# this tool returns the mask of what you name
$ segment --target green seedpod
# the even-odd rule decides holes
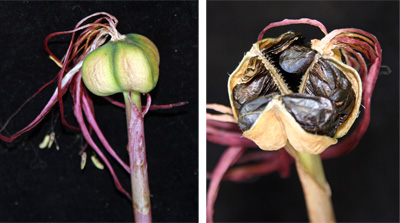
[[[82,69],[82,78],[87,88],[93,93],[100,96],[106,96],[121,92],[136,91],[134,92],[146,93],[152,90],[157,83],[159,74],[159,53],[154,43],[144,36],[139,34],[129,34],[124,36],[126,38],[115,41],[110,41],[87,55],[83,62]]]

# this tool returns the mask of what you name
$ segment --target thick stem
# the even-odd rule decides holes
[[[291,155],[295,158],[297,171],[300,179],[305,197],[306,204],[307,206],[307,210],[310,222],[336,222],[332,203],[331,198],[331,191],[328,183],[325,177],[321,159],[319,155],[315,155],[307,153],[298,152],[294,150],[290,145],[285,147]]]
[[[129,98],[129,93],[123,92],[124,96],[126,108],[126,112],[129,138],[128,149],[130,160],[131,179],[133,208],[136,223],[137,222],[143,223],[146,222],[151,222],[150,194],[148,180],[146,155],[145,148],[144,131],[143,118],[141,110],[141,100],[140,93],[136,92],[131,92],[131,98]]]

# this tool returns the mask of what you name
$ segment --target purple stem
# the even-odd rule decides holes
[[[124,93],[127,117],[129,141],[128,144],[128,148],[130,163],[133,208],[135,221],[140,223],[151,222],[151,214],[150,195],[148,179],[147,164],[145,147],[144,128],[143,119],[144,115],[139,109],[141,106],[141,102],[140,93],[134,92]],[[150,105],[148,102],[144,111],[147,111]],[[150,100],[149,95],[147,95],[148,100]]]

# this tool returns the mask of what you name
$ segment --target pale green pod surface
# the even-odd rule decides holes
[[[109,42],[90,53],[85,59],[82,66],[82,78],[87,88],[93,93],[100,96],[104,96],[113,94],[120,91],[121,89],[114,76],[112,71],[113,69],[113,57],[115,45],[115,42]]]
[[[148,55],[152,55],[149,57],[156,65],[157,63],[157,68],[160,61],[159,53],[157,48],[153,42],[143,35],[137,34],[131,33],[133,34],[127,34],[125,40],[132,43],[137,44],[142,47],[146,51]]]
[[[147,38],[138,34],[127,34],[124,40],[111,41],[90,53],[85,59],[82,66],[82,78],[87,88],[93,93],[100,96],[105,96],[126,91],[134,91],[142,93],[146,93],[152,90],[155,86],[158,80],[159,72],[159,54],[155,45]]]

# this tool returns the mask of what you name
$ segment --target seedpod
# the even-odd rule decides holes
[[[262,150],[277,150],[290,143],[293,148],[301,152],[319,154],[331,145],[337,143],[337,138],[344,136],[348,131],[358,116],[362,91],[361,82],[358,72],[343,62],[340,49],[335,48],[328,52],[323,52],[319,50],[314,50],[313,44],[305,43],[300,33],[290,31],[275,38],[269,38],[261,40],[252,45],[251,51],[247,52],[237,68],[230,76],[228,86],[230,101],[234,116],[243,132],[243,136],[254,141]],[[318,43],[314,39],[311,43]]]
[[[112,40],[88,54],[83,63],[82,68],[82,78],[87,88],[93,93],[100,96],[106,96],[121,92],[127,92],[131,91],[145,93],[151,91],[155,86],[158,80],[159,72],[159,53],[154,43],[144,36],[139,34],[128,34],[117,40]]]

